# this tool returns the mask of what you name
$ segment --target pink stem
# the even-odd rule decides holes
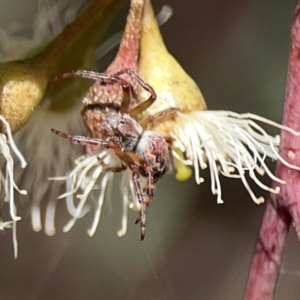
[[[251,267],[244,300],[271,300],[273,298],[280,269],[280,265],[286,239],[291,223],[291,219],[288,213],[284,207],[275,206],[277,199],[272,199],[270,198],[267,204],[260,231],[254,255]]]
[[[122,39],[120,45],[119,50],[114,61],[110,65],[106,71],[106,73],[111,74],[115,73],[119,71],[127,68],[137,72],[137,63],[139,52],[140,35],[142,14],[143,12],[144,0],[131,0],[131,4],[129,13],[127,19],[126,25]]]
[[[137,72],[137,68],[140,40],[140,34],[142,17],[144,4],[144,0],[131,0],[130,10],[127,19],[125,28],[118,52],[113,62],[109,66],[105,72],[108,74],[114,74],[122,70],[127,69]],[[110,85],[103,85],[101,81],[96,81],[88,92],[86,96],[92,103],[99,102],[103,104],[109,104],[113,103],[116,107],[120,107],[123,97],[123,91],[121,86],[116,84]],[[131,84],[135,93],[137,93],[137,88],[138,86],[136,80],[132,80],[132,77],[126,74],[122,74],[121,77]],[[138,99],[134,94],[129,105],[130,109],[136,106]]]
[[[281,162],[277,163],[276,176],[284,180],[287,183],[281,186],[280,194],[270,196],[267,204],[260,231],[251,267],[247,286],[244,298],[246,300],[269,300],[273,299],[280,270],[281,261],[288,232],[292,221],[294,222],[299,242],[300,240],[300,199],[299,195],[300,189],[300,175],[299,171],[291,168]],[[284,108],[283,124],[300,132],[300,0],[297,1],[292,29],[292,35],[286,93]],[[280,155],[289,163],[296,166],[300,166],[300,138],[288,132],[282,132],[281,139]]]

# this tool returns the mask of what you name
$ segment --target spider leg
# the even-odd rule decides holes
[[[127,83],[128,84],[123,84],[122,87],[123,93],[123,97],[121,105],[120,110],[122,114],[127,113],[128,113],[130,101],[134,93],[131,85]]]
[[[145,201],[139,179],[140,175],[138,167],[130,158],[131,157],[126,155],[126,158],[124,157],[126,160],[128,165],[132,172],[132,177],[133,183],[135,187],[136,192],[138,201],[140,204],[140,211],[139,215],[141,220],[143,220],[143,222],[141,222],[141,241],[143,241],[145,236],[146,220],[146,210]],[[124,155],[127,154],[123,152]]]
[[[150,93],[150,95],[148,99],[137,106],[130,111],[129,113],[131,117],[135,117],[146,109],[153,104],[157,97],[154,89],[140,78],[137,73],[130,69],[124,69],[114,74],[114,76],[118,76],[123,74],[127,74],[137,81],[137,83],[143,88]]]
[[[121,152],[120,154],[124,157],[120,159],[122,159],[129,167],[132,166],[142,167],[145,172],[147,179],[146,195],[150,197],[149,201],[151,201],[153,197],[154,185],[154,181],[152,168],[150,166],[146,161],[136,154],[132,152]],[[121,151],[115,151],[116,154],[119,158],[119,152]],[[124,155],[126,155],[125,159]]]
[[[91,71],[81,70],[77,70],[79,71],[74,71],[61,74],[55,77],[54,77],[53,81],[68,78],[80,77],[97,81],[101,81],[108,84],[118,83],[122,84],[125,83],[129,84],[126,81],[119,77],[112,75]]]
[[[147,195],[146,199],[142,202],[140,211],[135,223],[136,224],[140,223],[141,229],[141,240],[144,240],[145,235],[146,221],[146,215],[147,209],[149,206],[153,198],[153,189],[154,191],[153,182],[153,176],[152,179],[152,183],[151,185],[148,181],[147,186]]]
[[[143,128],[144,130],[150,122],[151,125],[155,125],[153,124],[160,119],[167,117],[171,117],[174,113],[180,111],[179,109],[174,107],[169,107],[171,108],[168,108],[159,112],[149,116],[141,120],[139,123]]]
[[[145,228],[146,224],[146,211],[150,204],[152,200],[154,195],[154,191],[153,176],[149,176],[147,182],[147,196],[143,203],[141,204],[143,205],[139,214],[135,222],[135,224],[139,224],[137,223],[141,222],[141,228]]]
[[[146,224],[146,215],[147,209],[149,205],[153,198],[154,185],[153,180],[153,174],[152,169],[147,162],[133,152],[122,152],[118,155],[119,151],[116,151],[116,153],[122,160],[126,162],[129,167],[132,171],[132,178],[136,191],[139,203],[141,204],[140,212],[135,223],[136,224],[140,222],[141,224],[141,240],[144,240],[145,236]],[[140,173],[138,167],[142,167],[147,175],[147,183],[146,194],[147,196],[145,200],[143,194],[139,180],[139,175]]]
[[[123,101],[121,108],[121,112],[127,112],[129,107],[130,97],[132,86],[125,80],[118,76],[126,73],[133,78],[143,88],[150,93],[149,99],[143,102],[129,112],[131,117],[135,117],[146,109],[153,104],[157,97],[155,92],[153,88],[141,79],[135,72],[130,69],[125,69],[111,75],[92,71],[81,70],[65,73],[57,76],[52,80],[54,81],[62,79],[76,77],[80,77],[94,80],[109,84],[119,83],[122,87],[124,92],[125,99]]]
[[[153,180],[152,169],[147,162],[133,152],[127,152],[115,151],[116,155],[127,164],[133,173],[133,181],[136,191],[138,200],[141,206],[140,213],[136,223],[140,222],[141,226],[141,240],[144,240],[145,235],[146,221],[146,211],[153,197],[153,193],[154,187]],[[139,167],[142,167],[147,175],[147,186],[146,191],[147,197],[145,201],[141,186],[139,180],[140,173],[139,171]]]
[[[122,161],[126,163],[132,172],[132,177],[136,192],[138,201],[140,204],[144,202],[143,192],[139,181],[140,175],[139,171],[138,166],[134,161],[129,153],[130,152],[115,151],[115,153]]]
[[[69,135],[65,133],[55,129],[51,129],[52,132],[70,141],[71,143],[76,144],[85,145],[89,145],[106,148],[107,149],[119,150],[121,149],[120,145],[114,142],[110,141],[104,141],[99,139],[81,136],[75,135],[76,136]]]
[[[97,81],[101,81],[103,83],[110,84],[114,84],[118,83],[122,86],[124,98],[123,99],[120,110],[123,113],[127,113],[128,111],[130,100],[133,93],[132,88],[132,86],[125,80],[117,76],[123,73],[127,73],[130,74],[130,71],[131,72],[142,81],[134,72],[128,69],[125,69],[124,72],[119,72],[115,74],[110,75],[110,74],[101,73],[92,71],[80,70],[67,73],[64,73],[55,77],[53,80],[54,81],[67,78],[80,77]],[[148,86],[145,82],[144,84],[147,85],[147,89],[153,89],[151,87],[148,88]]]
[[[147,196],[144,200],[141,205],[141,209],[139,214],[135,222],[135,224],[141,223],[141,240],[143,240],[145,235],[146,219],[146,215],[147,209],[149,206],[153,198],[154,194],[154,188],[153,177],[151,173],[149,173],[147,177],[147,185],[146,192]]]
[[[135,222],[135,224],[139,223],[140,221],[141,233],[141,241],[143,241],[145,236],[146,222],[146,215],[147,205],[145,200],[141,205],[140,213],[139,214]],[[149,198],[148,196],[147,198]]]
[[[173,147],[173,142],[174,144],[173,138],[169,136],[164,136],[164,138],[168,146],[168,150],[171,151],[172,151]]]
[[[146,213],[146,210],[149,206],[151,202],[152,198],[148,196],[147,195],[146,200],[144,200],[145,207],[144,210]],[[141,222],[142,220],[142,215],[141,210],[135,222],[135,224],[137,224]],[[146,220],[144,219],[142,223],[146,224]],[[145,228],[145,225],[144,226]]]

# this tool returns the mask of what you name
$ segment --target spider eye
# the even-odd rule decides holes
[[[125,124],[125,120],[123,119],[121,119],[120,122],[120,124]]]

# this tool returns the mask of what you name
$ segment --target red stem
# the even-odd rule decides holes
[[[127,68],[137,72],[137,63],[139,51],[140,35],[142,14],[143,12],[144,0],[131,0],[131,5],[123,35],[118,52],[115,59],[110,65],[106,71],[106,73],[111,74],[115,73],[119,71]],[[131,81],[131,77],[127,79]]]
[[[273,299],[280,270],[281,263],[287,236],[292,221],[294,222],[299,242],[300,240],[300,198],[298,194],[300,190],[300,174],[298,170],[292,169],[280,162],[277,163],[276,176],[284,180],[287,184],[281,185],[281,189],[280,194],[270,196],[267,204],[260,231],[251,267],[244,300],[269,300]],[[300,0],[297,0],[292,28],[292,39],[290,53],[288,74],[284,108],[283,124],[300,132]],[[300,138],[287,132],[281,132],[281,140],[280,155],[289,163],[296,166],[300,166]]]
[[[123,36],[120,45],[119,50],[114,60],[104,73],[112,74],[125,69],[130,69],[136,72],[137,70],[137,63],[139,52],[140,37],[141,23],[144,4],[144,0],[131,0],[130,10],[128,16]],[[96,103],[100,102],[103,104],[113,103],[117,107],[121,107],[121,101],[123,98],[123,91],[121,85],[103,85],[101,81],[96,81],[87,93],[86,98],[89,99],[90,103]],[[132,85],[135,93],[137,92],[137,82],[128,75],[126,74],[119,75]],[[133,97],[130,100],[129,108],[135,107],[137,103],[137,97]]]

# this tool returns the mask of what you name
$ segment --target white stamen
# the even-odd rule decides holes
[[[100,195],[98,200],[98,204],[94,215],[94,220],[92,226],[87,232],[90,237],[93,236],[96,230],[100,220],[101,213],[104,200],[106,192],[106,188],[108,183],[108,181],[112,179],[112,173],[106,173],[103,177],[101,183],[101,188]]]
[[[32,227],[35,232],[39,232],[42,228],[41,216],[40,203],[38,202],[36,202],[32,205],[31,210],[31,221]]]
[[[121,237],[125,235],[127,231],[128,211],[128,207],[133,210],[139,210],[140,206],[136,196],[136,192],[132,181],[132,173],[130,170],[126,170],[122,175],[122,179],[120,184],[120,188],[122,195],[122,211],[121,228],[117,233],[119,237]],[[131,198],[131,201],[128,199]]]
[[[211,186],[212,193],[217,195],[217,203],[223,203],[221,196],[222,191],[219,176],[219,172],[224,175],[231,178],[240,178],[254,202],[261,203],[265,200],[261,197],[257,198],[250,187],[244,173],[249,172],[250,177],[258,186],[267,191],[274,193],[279,193],[280,187],[273,188],[267,186],[258,179],[257,174],[262,175],[266,174],[273,180],[282,184],[286,183],[281,179],[276,177],[267,166],[265,162],[267,157],[274,160],[279,160],[288,167],[295,169],[300,170],[300,167],[292,165],[286,161],[279,155],[278,150],[280,139],[278,136],[273,137],[267,134],[265,130],[253,121],[259,121],[264,123],[289,132],[300,137],[300,133],[292,129],[262,117],[252,114],[239,114],[228,111],[198,111],[184,114],[178,112],[179,120],[173,129],[171,135],[174,140],[174,145],[180,145],[179,151],[184,149],[185,159],[183,162],[192,160],[195,171],[195,179],[198,184],[202,182],[199,167],[203,170],[206,166],[205,159],[210,166]],[[238,174],[231,174],[236,171]]]
[[[66,196],[66,200],[67,210],[73,218],[76,212],[76,207],[74,203],[74,193],[71,193]],[[67,178],[66,181],[66,190],[69,191],[74,190],[73,186],[78,178],[75,176],[72,178]],[[86,205],[82,210],[80,216],[80,218],[84,217],[90,210],[90,206]]]
[[[82,211],[89,195],[96,182],[96,181],[102,172],[102,166],[101,168],[100,166],[96,168],[93,173],[89,183],[85,188],[84,192],[76,209],[75,215],[73,217],[63,229],[64,232],[68,232],[74,225],[77,220],[78,219],[79,219],[82,214]]]
[[[116,167],[120,165],[120,161],[112,151],[104,150],[94,154],[82,156],[75,160],[77,166],[66,176],[48,178],[51,180],[65,180],[67,190],[68,191],[58,197],[59,199],[66,198],[67,208],[71,216],[71,219],[63,229],[64,232],[69,231],[74,225],[76,221],[86,215],[92,208],[87,203],[94,199],[94,193],[90,193],[96,189],[100,189],[100,193],[98,197],[97,205],[94,212],[94,216],[92,226],[87,232],[91,237],[94,234],[99,224],[103,205],[105,201],[109,203],[111,209],[110,199],[112,183],[114,178],[114,172],[105,173],[102,167],[99,163],[100,159],[105,164],[112,167]],[[129,205],[128,190],[130,192],[133,203],[132,207],[137,208],[135,190],[131,178],[132,174],[129,169],[122,174],[121,186],[123,198],[122,226],[118,233],[119,236],[126,234],[127,227],[128,203]],[[75,198],[77,204],[75,205]]]
[[[131,173],[127,171],[126,170],[124,174],[122,174],[122,177],[120,185],[120,189],[122,196],[122,213],[121,224],[121,228],[117,233],[118,236],[121,237],[125,235],[127,231],[127,226],[128,210],[128,206],[130,207],[128,196],[128,187],[130,190],[130,185],[128,185],[128,179],[130,183],[131,178],[128,178],[128,174],[130,174]]]
[[[12,223],[14,222],[10,221],[4,222],[0,219],[0,230],[4,230],[6,228],[12,228]]]
[[[12,231],[14,250],[14,257],[17,258],[18,249],[16,225],[16,222],[22,219],[16,215],[16,206],[14,200],[14,190],[17,190],[21,195],[25,195],[28,193],[24,190],[20,190],[17,186],[15,182],[14,175],[14,162],[10,152],[13,152],[19,160],[21,164],[21,168],[26,168],[26,162],[24,158],[16,146],[13,139],[9,124],[4,118],[4,117],[0,115],[0,120],[3,124],[3,129],[4,127],[8,138],[2,133],[0,133],[0,148],[1,152],[4,157],[6,162],[5,170],[5,174],[4,176],[1,170],[1,181],[4,185],[4,193],[5,191],[4,200],[5,202],[9,202],[9,208],[10,214],[12,221]],[[7,147],[9,142],[10,147],[11,148]]]

